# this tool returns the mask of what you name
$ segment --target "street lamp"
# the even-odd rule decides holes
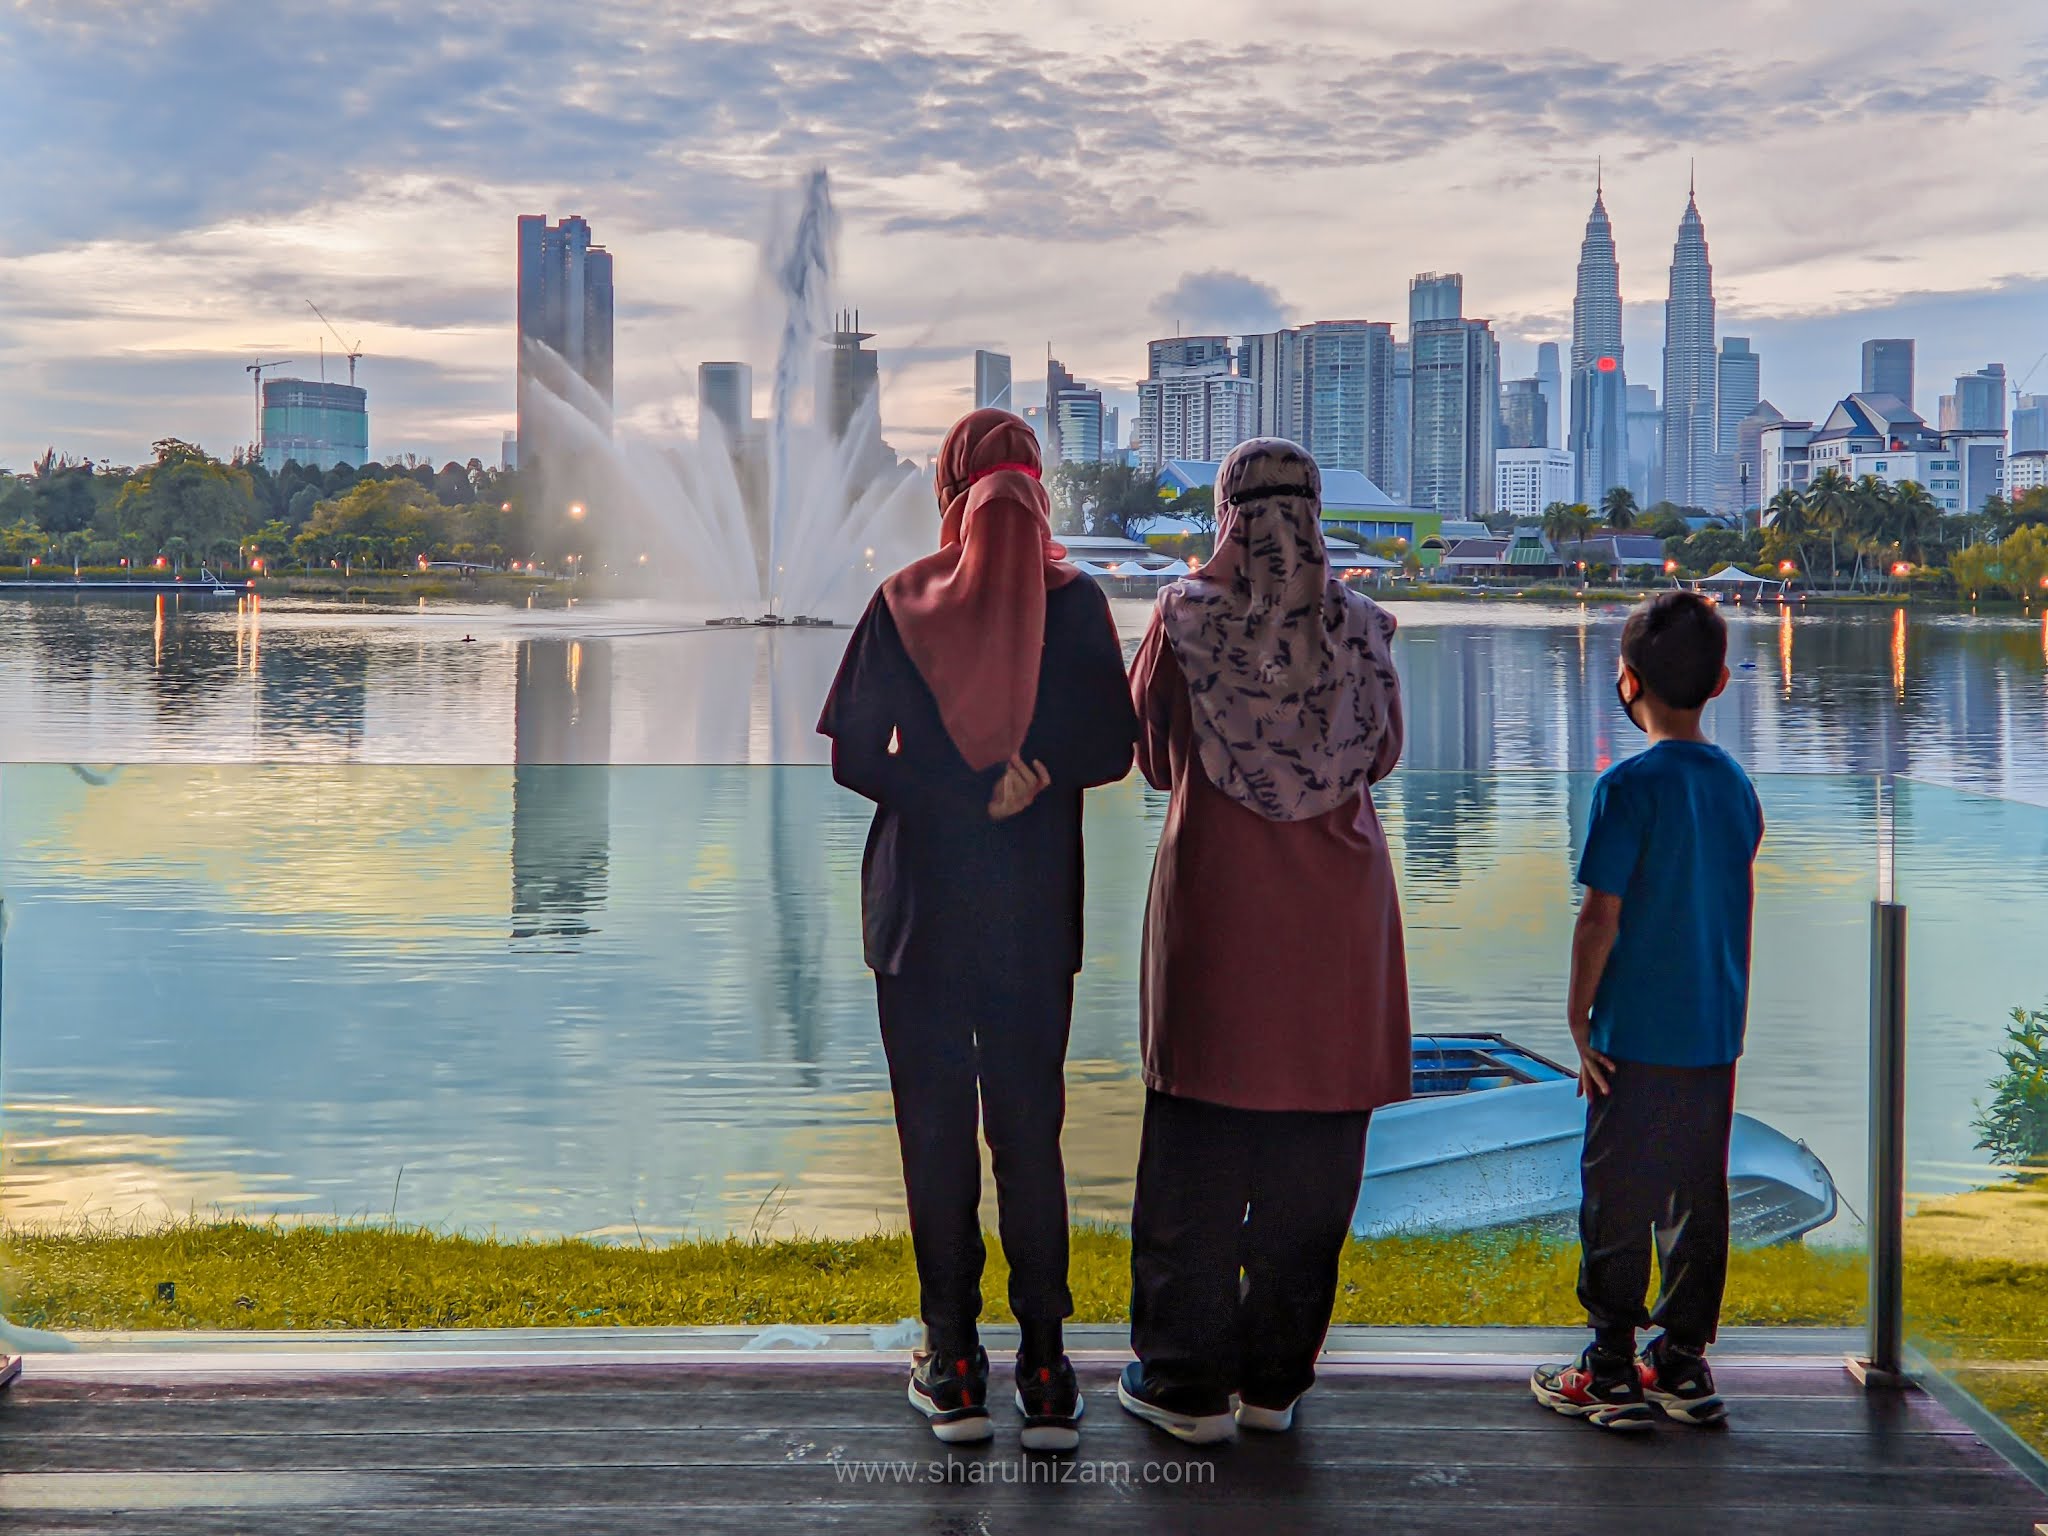
[[[586,510],[585,506],[579,502],[569,505],[568,514],[573,519],[580,520],[585,516]]]

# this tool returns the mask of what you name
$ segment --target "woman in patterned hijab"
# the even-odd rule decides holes
[[[1239,446],[1224,463],[1217,478],[1218,527],[1216,555],[1196,574],[1164,591],[1158,616],[1189,686],[1203,771],[1224,794],[1270,820],[1295,821],[1317,817],[1353,799],[1365,782],[1389,728],[1390,701],[1399,693],[1388,647],[1396,626],[1392,615],[1331,573],[1321,526],[1321,477],[1314,459],[1290,441],[1260,438]]]
[[[1331,573],[1320,526],[1320,474],[1305,450],[1281,440],[1244,443],[1220,467],[1216,555],[1198,575],[1166,589],[1133,665],[1132,690],[1140,721],[1138,765],[1154,787],[1172,791],[1148,899],[1142,970],[1142,1057],[1147,1092],[1133,1219],[1133,1349],[1119,1394],[1127,1410],[1190,1442],[1292,1426],[1294,1401],[1309,1387],[1336,1293],[1337,1265],[1357,1199],[1371,1110],[1408,1097],[1411,1068],[1405,965],[1397,888],[1368,787],[1393,769],[1402,748],[1400,685],[1389,654],[1394,617]]]

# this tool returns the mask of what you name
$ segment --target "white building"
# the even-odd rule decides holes
[[[1256,435],[1258,427],[1258,393],[1255,381],[1232,374],[1226,359],[1220,367],[1201,364],[1140,383],[1139,464],[1154,473],[1170,460],[1219,461],[1235,446]]]
[[[1540,518],[1544,510],[1555,502],[1572,502],[1575,489],[1575,463],[1573,454],[1565,450],[1545,448],[1510,448],[1495,450],[1495,510],[1526,521]]]
[[[1803,495],[1811,479],[1810,445],[1815,432],[1812,422],[1785,421],[1764,427],[1760,434],[1760,476],[1756,495],[1761,505],[1767,506],[1778,492],[1786,490]]]
[[[2031,491],[2048,487],[2048,450],[2030,450],[2010,454],[2006,461],[2006,495],[2009,500],[2015,500]]]

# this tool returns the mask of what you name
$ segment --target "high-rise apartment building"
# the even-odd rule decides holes
[[[1228,337],[1219,334],[1158,339],[1148,343],[1148,378],[1162,378],[1168,370],[1212,367],[1221,362],[1227,371],[1233,356]]]
[[[1618,261],[1611,222],[1604,204],[1604,184],[1596,184],[1596,197],[1584,232],[1577,272],[1570,365],[1571,431],[1568,446],[1574,461],[1578,501],[1597,506],[1608,489],[1627,482],[1626,390]]]
[[[1155,474],[1167,460],[1215,462],[1256,433],[1258,406],[1253,382],[1234,375],[1225,365],[1179,369],[1141,383],[1138,456],[1140,467]]]
[[[1715,349],[1715,306],[1710,255],[1695,194],[1690,192],[1674,247],[1666,309],[1663,397],[1663,439],[1665,497],[1681,506],[1710,507],[1717,501],[1719,444],[1718,377]]]
[[[1540,376],[1506,382],[1501,397],[1502,434],[1498,447],[1503,450],[1549,449],[1549,411]]]
[[[1972,374],[1960,376],[1955,380],[1955,394],[1941,396],[1939,426],[1942,431],[2001,432],[2006,428],[2006,375],[2003,363],[1992,363]]]
[[[1113,444],[1113,432],[1100,390],[1078,381],[1059,361],[1048,358],[1046,391],[1047,463],[1095,463],[1104,460]]]
[[[1560,448],[1565,441],[1564,420],[1565,395],[1563,389],[1559,347],[1554,341],[1539,344],[1535,376],[1539,382],[1547,404],[1547,444]]]
[[[1389,440],[1386,480],[1380,486],[1397,504],[1409,505],[1412,483],[1413,380],[1412,346],[1401,340],[1393,347],[1389,419]]]
[[[1284,329],[1276,332],[1248,334],[1239,339],[1237,375],[1254,383],[1257,403],[1256,436],[1285,438],[1300,443],[1303,439],[1303,332],[1298,329]]]
[[[1318,322],[1300,329],[1302,385],[1301,440],[1324,469],[1353,469],[1379,484],[1391,467],[1392,397],[1394,337],[1391,324],[1350,319]]]
[[[597,395],[608,413],[614,402],[614,274],[612,254],[593,242],[587,221],[573,215],[551,225],[546,215],[525,215],[517,220],[518,259],[516,320],[518,349],[516,397],[519,462],[530,469],[536,450],[532,437],[530,348],[541,345],[559,356]]]
[[[1914,409],[1915,369],[1915,341],[1910,338],[1884,338],[1863,341],[1860,394],[1868,396],[1890,395],[1910,410]]]
[[[1007,354],[977,349],[974,354],[974,400],[976,409],[991,408],[1014,411],[1012,400],[1012,360]]]
[[[1411,286],[1411,313],[1420,294],[1431,317],[1411,323],[1412,408],[1409,499],[1414,507],[1451,519],[1479,519],[1494,509],[1496,437],[1500,414],[1497,343],[1488,322],[1444,314],[1450,292],[1462,292],[1462,278],[1427,273]]]
[[[1760,402],[1760,360],[1746,337],[1725,337],[1717,361],[1717,497],[1714,509],[1724,513],[1748,512],[1754,507],[1755,463],[1745,466],[1738,455],[1738,438],[1741,427]],[[1744,481],[1743,468],[1750,469],[1750,484]]]
[[[2009,457],[2023,453],[2048,452],[2048,395],[2035,394],[2016,397],[2011,415]]]

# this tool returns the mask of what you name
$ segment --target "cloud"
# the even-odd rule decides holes
[[[1177,283],[1154,301],[1149,311],[1162,331],[1178,326],[1185,333],[1216,332],[1234,334],[1275,330],[1286,324],[1286,307],[1275,287],[1243,274],[1219,270],[1185,273]]]

